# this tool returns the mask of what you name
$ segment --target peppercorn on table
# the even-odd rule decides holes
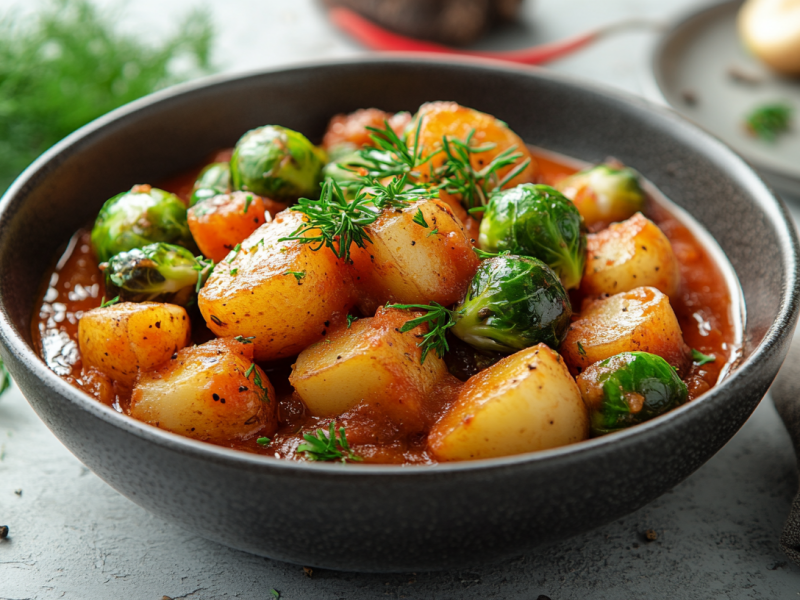
[[[307,569],[242,553],[199,538],[151,515],[115,492],[64,450],[15,389],[0,400],[0,524],[9,526],[8,538],[0,541],[0,599],[9,598],[154,598],[418,598],[550,598],[554,600],[593,598],[704,598],[723,594],[730,598],[795,597],[800,570],[781,553],[777,540],[796,488],[795,461],[789,439],[768,396],[741,431],[716,457],[674,490],[627,517],[602,528],[506,562],[446,572],[398,575],[356,574]],[[211,8],[218,29],[217,58],[224,71],[237,72],[316,59],[357,55],[361,50],[326,22],[319,3],[309,0],[233,1]],[[663,21],[693,7],[689,0],[677,0],[667,7],[657,0],[534,0],[524,4],[521,21],[478,43],[482,49],[503,49],[559,39],[620,18],[634,16]],[[647,29],[618,35],[551,65],[552,69],[640,94],[654,32]],[[192,0],[139,0],[126,7],[122,27],[146,29],[153,37],[169,30],[170,20],[195,4]],[[97,1],[100,6],[114,5],[111,0]]]

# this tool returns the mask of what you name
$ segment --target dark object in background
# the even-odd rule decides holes
[[[465,45],[477,41],[494,23],[515,20],[522,0],[323,0],[328,7],[343,7],[356,11],[365,17],[386,28],[407,36],[434,41],[450,45]]]

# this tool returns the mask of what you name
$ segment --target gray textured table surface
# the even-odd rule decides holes
[[[776,543],[797,484],[791,446],[769,398],[765,399],[745,426],[721,452],[682,484],[638,512],[605,527],[507,562],[472,570],[400,575],[364,575],[315,570],[310,576],[299,567],[244,554],[201,539],[155,517],[116,493],[80,464],[45,428],[16,389],[0,401],[0,524],[9,524],[12,536],[0,544],[0,599],[162,599],[271,598],[273,588],[285,599],[328,598],[536,598],[543,594],[554,600],[597,598],[800,598],[800,569],[789,563]],[[230,0],[212,7],[218,25],[219,61],[225,70],[235,72],[323,57],[350,56],[360,51],[325,23],[311,0]],[[524,23],[483,44],[494,48],[552,40],[625,15],[669,18],[692,6],[691,0],[665,2],[661,0],[540,0],[527,4]],[[551,66],[557,70],[640,94],[653,32],[626,33]],[[183,13],[194,0],[141,0],[128,3],[123,25],[156,36],[169,30],[170,17]],[[652,528],[659,538],[648,543],[643,534]],[[0,5],[22,5],[22,0],[0,0]]]

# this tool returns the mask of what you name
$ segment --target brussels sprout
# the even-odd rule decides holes
[[[578,377],[577,382],[590,413],[591,429],[594,436],[610,433],[649,420],[685,403],[688,397],[688,389],[673,367],[661,357],[645,352],[625,352],[591,365]]]
[[[330,179],[336,182],[345,193],[348,200],[352,200],[355,196],[355,191],[364,184],[361,175],[356,169],[360,166],[370,166],[360,156],[357,152],[351,152],[328,164],[323,169],[322,174],[324,180]]]
[[[193,206],[199,202],[209,199],[217,195],[230,192],[230,163],[226,162],[208,164],[201,172],[194,184],[192,193],[190,197],[189,206]]]
[[[451,330],[453,334],[477,349],[509,354],[542,342],[556,349],[563,340],[569,327],[572,311],[567,293],[553,270],[537,258],[516,256],[498,256],[481,263],[467,291],[465,298],[454,310],[457,321]]]
[[[113,197],[106,202],[99,213],[91,233],[91,241],[99,262],[105,262],[118,253],[158,242],[174,243],[191,249],[195,247],[187,222],[186,207],[176,195],[147,185],[136,185],[128,192],[124,192]]]
[[[231,182],[234,189],[248,191],[280,201],[295,201],[301,196],[315,198],[319,196],[324,158],[324,152],[313,146],[309,140],[299,133],[279,126],[268,125],[248,132],[237,142],[231,161]]]
[[[490,252],[507,251],[516,254],[538,258],[548,265],[556,272],[567,289],[578,287],[583,271],[586,258],[586,238],[582,217],[571,201],[552,187],[545,185],[524,184],[519,186],[493,194],[485,212],[480,227],[479,244],[482,249]]]
[[[638,174],[632,169],[624,167],[617,168],[609,165],[599,165],[592,168],[575,174],[559,182],[555,187],[572,200],[588,224],[600,223],[603,227],[609,223],[626,220],[644,208],[645,195],[640,185]]]
[[[193,296],[203,267],[190,251],[182,247],[163,243],[157,243],[117,254],[103,265],[105,278],[106,294],[111,297],[118,296],[122,302],[164,302],[186,306]]]

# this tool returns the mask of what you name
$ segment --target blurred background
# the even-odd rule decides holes
[[[530,63],[667,103],[724,139],[771,176],[782,191],[800,195],[800,138],[791,131],[792,114],[800,100],[800,82],[790,74],[800,72],[800,4],[795,0],[750,0],[744,10],[741,2],[698,2],[694,0],[620,0],[601,2],[578,0],[230,0],[225,3],[191,0],[1,0],[0,5],[0,191],[40,153],[78,127],[123,103],[174,83],[216,73],[238,73],[320,59],[332,59],[385,50],[420,49],[494,55]],[[747,123],[755,115],[755,128]]]

